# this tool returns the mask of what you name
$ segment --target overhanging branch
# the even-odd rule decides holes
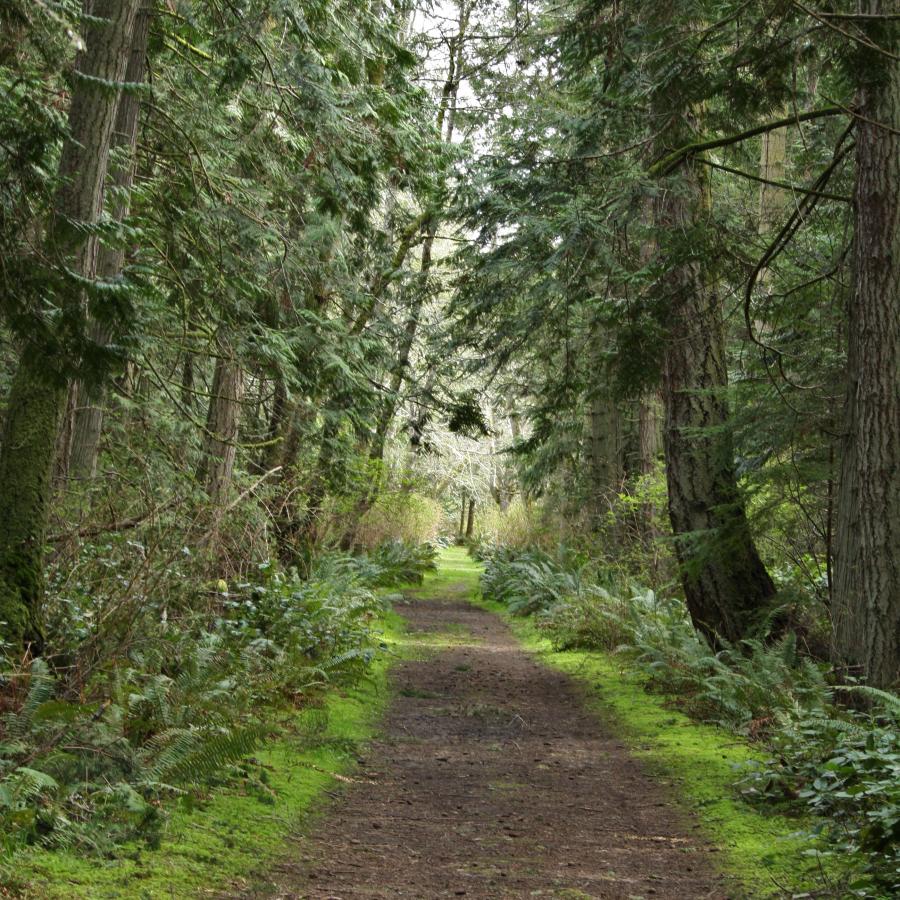
[[[720,138],[694,142],[685,145],[659,159],[648,168],[648,175],[661,177],[669,174],[685,159],[707,150],[735,144],[750,138],[801,122],[838,115],[844,115],[848,112],[840,106],[832,106],[817,110],[812,110],[765,123],[739,133]]]

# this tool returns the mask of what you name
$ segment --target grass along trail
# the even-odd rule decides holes
[[[397,609],[409,621],[409,640],[419,650],[393,670],[394,696],[379,738],[367,750],[355,780],[310,837],[299,838],[283,862],[252,889],[232,896],[294,898],[489,897],[642,898],[719,898],[748,896],[716,871],[717,849],[704,839],[699,826],[629,752],[625,743],[589,710],[579,680],[543,664],[523,648],[501,617],[468,601],[477,584],[478,568],[457,549],[444,552],[439,573]]]

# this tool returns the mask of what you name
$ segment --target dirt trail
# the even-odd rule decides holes
[[[696,837],[695,829],[593,714],[586,713],[579,686],[566,676],[541,666],[518,646],[500,618],[456,599],[411,601],[398,607],[414,632],[431,632],[439,638],[426,659],[400,663],[394,672],[395,695],[380,738],[362,761],[358,778],[309,838],[298,838],[289,858],[268,876],[266,884],[243,897],[308,898],[344,900],[351,898],[533,897],[580,898],[736,898],[713,869],[710,849]]]

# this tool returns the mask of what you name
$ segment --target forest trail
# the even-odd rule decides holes
[[[585,898],[736,898],[713,868],[711,853],[685,815],[585,705],[581,687],[566,675],[542,666],[519,646],[501,618],[465,602],[471,583],[445,583],[427,599],[410,598],[396,606],[424,651],[394,668],[394,696],[379,739],[370,746],[351,785],[309,837],[298,837],[281,864],[250,892],[233,896],[346,900],[350,898],[528,897]]]

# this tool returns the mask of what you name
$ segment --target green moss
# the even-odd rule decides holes
[[[352,768],[358,745],[372,737],[389,697],[387,676],[392,660],[405,651],[402,620],[394,614],[386,615],[384,638],[392,652],[379,657],[366,678],[355,687],[335,690],[326,695],[323,709],[297,713],[286,722],[280,737],[255,755],[266,771],[274,802],[235,784],[215,791],[199,810],[178,809],[168,818],[160,849],[126,848],[119,858],[107,860],[64,852],[37,851],[16,860],[16,882],[24,887],[24,897],[61,898],[132,898],[136,900],[214,895],[227,887],[246,884],[256,873],[284,853],[287,837],[298,832],[323,805],[326,790],[336,787],[336,776]],[[327,717],[327,724],[320,732],[309,726]]]

